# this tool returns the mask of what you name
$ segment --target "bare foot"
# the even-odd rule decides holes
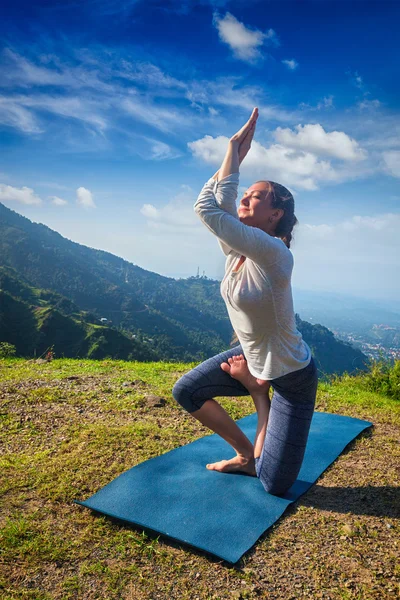
[[[247,362],[242,354],[228,359],[228,363],[221,363],[220,367],[234,378],[240,381],[248,390],[253,400],[258,416],[258,421],[254,445],[254,457],[259,457],[261,454],[265,438],[268,421],[270,407],[269,390],[272,382],[256,378],[251,374],[248,368]]]
[[[234,378],[240,381],[249,391],[251,395],[254,393],[256,394],[262,392],[266,393],[270,386],[270,382],[267,380],[258,379],[251,374],[248,368],[246,359],[244,357],[241,353],[240,355],[229,358],[228,363],[224,362],[220,365],[221,369],[228,373]]]
[[[206,465],[206,468],[210,470],[215,470],[221,472],[229,472],[240,471],[256,477],[255,462],[254,457],[246,457],[238,455],[233,458],[229,460],[224,460]]]

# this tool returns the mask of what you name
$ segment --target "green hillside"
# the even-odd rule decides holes
[[[0,320],[0,341],[16,344],[18,355],[31,356],[36,347],[36,356],[47,345],[57,344],[57,356],[102,358],[106,356],[135,360],[202,361],[229,348],[233,332],[224,302],[220,293],[220,282],[198,277],[176,280],[147,271],[110,253],[94,249],[72,242],[44,225],[35,223],[0,204],[0,289],[9,296],[2,301]],[[314,325],[304,321],[296,314],[297,328],[311,348],[321,374],[355,372],[368,369],[368,358],[359,350],[346,343],[336,339],[331,331],[322,325]],[[106,318],[113,326],[100,328],[100,318]],[[35,338],[33,315],[38,321],[38,334]],[[18,318],[24,323],[24,330],[18,331]],[[45,311],[37,310],[44,307],[49,310]]]
[[[121,359],[142,360],[157,360],[158,356],[144,340],[137,339],[133,340],[116,330],[103,325],[90,313],[80,311],[74,303],[54,292],[33,287],[22,281],[13,269],[0,267],[0,342],[6,342],[15,346],[16,354],[20,356],[40,356],[51,348],[57,357],[83,357],[99,359],[109,356]]]

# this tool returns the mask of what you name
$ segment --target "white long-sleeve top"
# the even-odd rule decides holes
[[[259,228],[246,225],[240,221],[236,206],[236,200],[238,193],[239,173],[234,173],[218,181],[211,178],[204,185],[194,205],[195,212],[207,228],[215,235],[222,250],[227,257],[225,267],[225,274],[220,286],[221,294],[227,307],[229,317],[233,328],[236,332],[248,365],[251,375],[264,380],[271,380],[303,368],[310,363],[312,356],[311,350],[296,327],[291,285],[291,278],[294,262],[293,255],[282,240],[268,234]],[[237,272],[233,270],[242,254],[247,258]]]

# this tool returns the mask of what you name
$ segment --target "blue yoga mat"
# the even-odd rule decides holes
[[[217,434],[208,435],[189,444],[143,462],[124,472],[88,499],[76,503],[101,513],[142,527],[202,550],[234,564],[253,546],[261,535],[278,520],[289,504],[295,501],[311,487],[317,479],[359,433],[373,424],[364,420],[330,413],[314,412],[303,463],[296,481],[284,495],[276,496],[266,492],[258,478],[242,473],[222,473],[206,469],[205,464],[234,456],[234,449]],[[257,424],[257,413],[235,421],[250,440],[254,440]]]

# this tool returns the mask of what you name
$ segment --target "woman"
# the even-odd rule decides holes
[[[290,248],[291,232],[296,222],[293,197],[287,189],[275,182],[259,181],[250,186],[244,194],[237,210],[236,203],[240,164],[249,151],[254,134],[259,111],[255,108],[248,122],[230,139],[226,155],[220,169],[204,186],[194,206],[194,210],[207,228],[217,237],[220,247],[227,257],[224,277],[221,283],[221,294],[225,301],[230,319],[240,344],[205,361],[179,379],[172,390],[173,396],[191,415],[225,439],[236,451],[236,457],[207,465],[208,469],[223,472],[241,471],[259,478],[267,492],[278,495],[286,492],[295,481],[302,464],[315,403],[318,381],[317,369],[309,347],[296,327],[292,298],[291,281],[293,258]],[[214,400],[213,396],[238,396],[251,394],[258,416],[258,422],[254,446],[222,407]],[[270,385],[274,389],[271,403],[269,397]]]

